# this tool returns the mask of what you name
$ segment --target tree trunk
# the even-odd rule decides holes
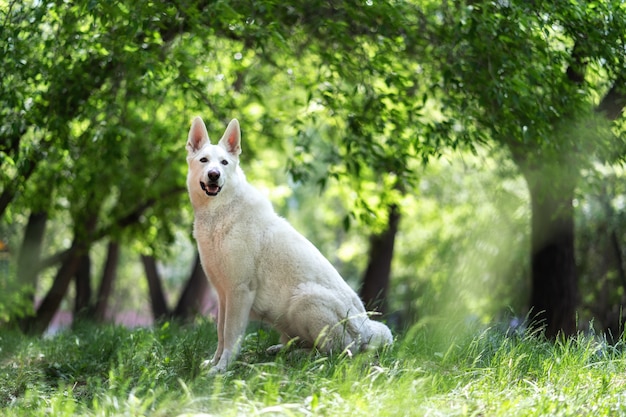
[[[360,291],[360,296],[368,310],[383,313],[387,313],[388,309],[387,300],[387,294],[389,285],[395,240],[400,219],[400,214],[396,204],[389,207],[389,215],[387,228],[381,233],[376,235],[372,235],[370,239],[369,258],[367,266]]]
[[[571,335],[576,332],[576,308],[578,301],[578,286],[575,257],[575,234],[573,201],[575,188],[579,173],[574,167],[569,167],[567,155],[561,155],[561,164],[554,166],[528,163],[529,156],[516,151],[515,146],[510,146],[513,157],[523,173],[527,181],[531,198],[532,217],[531,232],[531,268],[532,278],[531,301],[531,323],[532,327],[544,326],[547,337],[554,337],[558,334]],[[605,115],[607,119],[614,120],[621,115],[626,103],[626,96],[621,83],[616,82],[597,106],[596,111]],[[577,83],[581,73],[580,68],[568,69],[567,75],[571,82]]]
[[[107,250],[107,255],[103,269],[102,277],[98,291],[97,297],[94,310],[94,317],[96,321],[104,322],[106,318],[106,311],[109,298],[113,288],[113,284],[116,278],[118,262],[119,262],[119,243],[110,240]]]
[[[161,281],[157,270],[156,261],[153,256],[142,255],[141,257],[147,277],[151,303],[151,307],[154,319],[157,320],[161,319],[169,315],[164,293],[161,285]]]
[[[75,296],[74,315],[74,319],[88,318],[90,315],[92,292],[91,285],[91,261],[89,253],[85,252],[80,257],[80,261],[75,276],[75,288],[76,292]]]
[[[17,263],[17,276],[21,286],[30,286],[32,291],[32,297],[34,297],[34,291],[36,287],[39,263],[41,258],[44,234],[48,216],[47,212],[31,212],[26,226],[22,243],[19,253]]]
[[[531,267],[532,277],[531,300],[531,324],[534,328],[543,327],[547,337],[554,338],[560,333],[566,336],[576,333],[576,309],[578,298],[578,286],[575,259],[574,241],[575,237],[573,200],[574,196],[574,184],[559,184],[559,179],[554,177],[554,173],[543,169],[540,175],[527,176],[531,200],[532,215],[531,226]]]
[[[207,293],[209,290],[208,281],[201,264],[199,255],[197,254],[193,269],[190,276],[180,297],[176,307],[173,313],[174,317],[184,320],[189,320],[195,315],[201,313],[203,308],[203,302]]]

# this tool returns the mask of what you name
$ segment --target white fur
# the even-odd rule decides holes
[[[239,166],[240,142],[240,130],[238,120],[232,119],[218,145],[211,144],[202,118],[195,117],[190,130],[187,145],[188,176],[187,185],[195,215],[194,232],[204,270],[217,292],[219,301],[218,324],[218,347],[212,360],[213,372],[224,371],[236,356],[249,319],[260,319],[273,325],[281,334],[281,342],[285,343],[294,338],[309,346],[314,346],[326,353],[334,349],[357,351],[369,347],[377,347],[392,343],[391,331],[383,324],[369,319],[360,299],[323,255],[285,220],[275,213],[270,202],[248,182]],[[221,190],[215,195],[208,195],[200,183],[209,184],[209,173],[220,175],[211,192],[220,186]]]

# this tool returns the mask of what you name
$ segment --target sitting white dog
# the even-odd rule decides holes
[[[217,292],[219,301],[218,324],[218,347],[212,360],[213,372],[225,371],[236,357],[249,320],[256,319],[271,323],[281,334],[281,343],[297,338],[301,344],[327,352],[334,350],[358,351],[370,347],[375,348],[392,343],[392,335],[387,326],[368,317],[362,302],[326,258],[285,220],[276,214],[269,200],[248,183],[239,165],[240,145],[240,128],[237,120],[232,119],[218,145],[211,144],[205,125],[199,116],[193,120],[186,145],[188,168],[187,185],[195,216],[194,233],[204,270]]]

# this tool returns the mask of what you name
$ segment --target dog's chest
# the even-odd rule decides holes
[[[249,237],[241,231],[245,229],[241,223],[231,221],[231,218],[218,215],[205,216],[199,215],[194,222],[194,236],[196,240],[204,269],[212,283],[217,286],[220,282],[230,281],[236,276],[248,275],[245,270],[247,262],[242,261],[242,255],[247,253],[246,249]]]
[[[234,239],[233,232],[234,225],[230,222],[218,219],[213,216],[197,216],[194,222],[194,236],[201,252],[210,252],[216,256],[225,255],[222,251],[227,250],[228,242]]]

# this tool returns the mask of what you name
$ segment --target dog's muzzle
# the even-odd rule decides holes
[[[219,184],[219,179],[221,175],[219,171],[215,170],[210,170],[207,175],[208,179],[207,183],[200,181],[200,185],[203,191],[209,196],[216,196],[220,192],[222,188]]]

